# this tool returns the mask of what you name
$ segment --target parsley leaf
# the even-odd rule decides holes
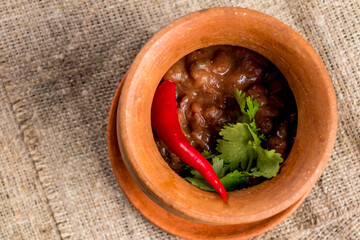
[[[237,170],[234,171],[229,173],[220,179],[221,182],[226,190],[227,191],[232,191],[243,188],[248,187],[249,185],[248,177],[252,175],[245,172],[240,172]],[[203,177],[202,179],[193,177],[186,177],[185,179],[189,181],[190,183],[199,188],[208,191],[215,191],[215,190]]]
[[[246,114],[245,109],[246,99],[246,95],[241,90],[235,89],[234,95],[239,106],[242,113],[245,114]]]
[[[185,180],[189,181],[191,184],[203,190],[210,191],[215,191],[213,187],[203,178],[189,177],[185,177]]]
[[[260,110],[260,106],[258,102],[256,100],[252,100],[249,96],[247,98],[246,95],[241,90],[235,89],[234,95],[239,105],[241,113],[243,114],[238,117],[239,122],[246,123],[251,127],[252,132],[256,133],[260,130],[256,125],[254,118],[258,110]],[[260,134],[262,135],[258,136],[261,140],[265,140],[265,138],[264,134]]]
[[[261,144],[261,140],[257,134],[256,130],[255,132],[254,130],[251,126],[246,124],[247,127],[249,131],[253,138],[253,145],[256,145],[257,146]]]
[[[212,159],[213,163],[212,165],[215,172],[219,178],[221,178],[225,175],[226,167],[224,165],[224,161],[218,157],[215,157]]]
[[[258,157],[257,158],[256,167],[257,168],[253,169],[252,175],[256,177],[258,177],[262,176],[267,178],[271,178],[276,176],[280,168],[279,164],[283,162],[283,158],[282,158],[280,153],[276,153],[275,150],[266,150],[259,146],[255,146],[253,147],[256,152]]]
[[[239,115],[238,120],[238,122],[245,123],[249,123],[250,121],[249,117],[245,110],[246,104],[246,94],[241,91],[237,89],[235,89],[234,95],[239,106],[240,107],[241,115]]]
[[[226,126],[220,131],[219,135],[222,136],[222,139],[218,139],[218,144],[216,150],[221,154],[216,157],[223,159],[225,163],[229,163],[230,171],[233,171],[239,167],[240,164],[241,169],[245,169],[249,160],[249,156],[251,156],[253,151],[252,146],[250,143],[254,140],[252,135],[249,130],[248,124],[237,123]]]
[[[259,109],[259,103],[255,100],[253,100],[249,97],[246,98],[246,103],[247,107],[246,114],[250,117],[248,118],[252,121],[255,116],[256,113]]]
[[[190,171],[192,172],[190,173],[194,175],[194,177],[186,177],[185,179],[195,186],[196,186],[201,189],[209,191],[215,191],[214,189],[204,178],[197,170],[194,169]],[[223,160],[218,158],[219,157],[214,157],[212,160],[212,166],[215,172],[220,179],[225,175],[226,167],[224,164]]]
[[[240,172],[237,170],[234,171],[227,174],[227,175],[220,179],[220,180],[227,191],[232,191],[248,187],[249,185],[248,177],[251,175],[245,172]]]
[[[214,154],[210,151],[205,150],[200,153],[207,159],[210,159],[216,156],[215,154]]]
[[[218,157],[214,157],[212,160],[212,166],[215,172],[219,178],[223,177],[224,176],[227,169],[226,165],[225,167],[224,165],[224,161]],[[193,169],[189,172],[195,177],[193,178],[198,178],[202,179],[204,178],[197,170]]]
[[[196,170],[192,168],[190,172],[194,177],[195,178],[199,179],[203,179],[203,176]]]

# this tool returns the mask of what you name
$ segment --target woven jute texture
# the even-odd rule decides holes
[[[239,6],[264,12],[286,23],[302,35],[320,55],[328,70],[335,88],[338,104],[339,126],[335,147],[326,169],[308,197],[299,209],[278,227],[254,239],[360,239],[360,62],[360,2],[355,0],[339,1],[260,0],[230,1],[197,0],[189,1],[165,1],[79,0],[67,1],[45,0],[0,0],[0,192],[0,239],[177,239],[171,235],[154,226],[138,213],[120,190],[111,169],[107,153],[106,136],[107,115],[113,95],[119,82],[139,50],[156,31],[177,18],[193,11],[216,6]]]

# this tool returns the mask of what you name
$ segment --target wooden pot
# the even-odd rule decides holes
[[[202,224],[234,225],[255,223],[275,217],[294,206],[298,206],[313,186],[321,174],[330,156],[335,141],[337,125],[336,98],[331,81],[324,65],[314,49],[295,31],[283,23],[269,16],[255,11],[239,8],[214,8],[189,14],[171,23],[155,34],[141,50],[130,67],[121,89],[116,119],[117,138],[122,159],[132,178],[146,195],[151,200],[170,214],[185,220]],[[229,193],[228,202],[223,202],[218,194],[198,189],[177,175],[162,158],[154,142],[150,118],[151,103],[155,90],[166,71],[178,60],[192,51],[212,45],[231,45],[244,47],[259,53],[274,63],[286,78],[294,94],[298,111],[298,127],[295,143],[278,176],[253,187]],[[115,175],[119,174],[118,164],[114,163],[110,145],[109,153]],[[115,121],[114,116],[108,121]],[[113,138],[110,143],[114,144]]]

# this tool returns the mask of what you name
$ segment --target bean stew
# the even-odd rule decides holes
[[[220,130],[227,124],[236,122],[239,115],[239,107],[234,96],[235,88],[240,90],[258,102],[260,107],[255,116],[255,122],[260,134],[264,134],[265,139],[260,145],[266,149],[273,149],[285,159],[288,155],[295,140],[297,125],[297,109],[295,100],[287,81],[281,73],[271,62],[261,55],[243,47],[220,45],[222,46],[213,46],[197,50],[182,58],[171,67],[162,79],[171,81],[176,84],[176,95],[178,119],[183,133],[192,146],[201,152],[215,150]],[[184,170],[185,164],[173,153],[167,147],[154,133],[155,142],[162,156],[173,170],[181,175]],[[250,181],[252,185],[259,183],[263,179],[251,178]]]

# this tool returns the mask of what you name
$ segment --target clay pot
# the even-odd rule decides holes
[[[278,20],[258,12],[240,8],[215,8],[192,13],[173,22],[155,34],[141,50],[132,64],[122,85],[116,119],[116,128],[119,147],[122,159],[132,179],[147,197],[171,215],[195,223],[228,225],[257,223],[271,219],[291,209],[295,210],[311,189],[323,170],[330,156],[336,136],[337,120],[335,93],[326,69],[320,58],[310,45],[292,29]],[[153,137],[150,118],[151,103],[155,90],[166,71],[180,58],[197,49],[212,45],[231,45],[245,47],[261,54],[274,63],[286,78],[294,94],[298,110],[298,127],[295,143],[278,176],[253,187],[229,193],[226,204],[216,193],[200,190],[183,179],[170,169],[157,150]],[[114,103],[109,117],[108,136],[110,160],[117,178],[120,184],[119,169],[115,154],[114,125]],[[127,186],[122,179],[120,186]]]

